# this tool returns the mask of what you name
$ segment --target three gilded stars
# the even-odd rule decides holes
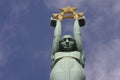
[[[54,14],[53,13],[53,18],[58,20],[62,20],[66,18],[72,18],[76,19],[84,16],[83,12],[79,13],[74,12],[78,9],[77,8],[68,6],[69,7],[60,8],[61,12],[62,13]],[[71,14],[69,16],[65,15],[67,14]]]

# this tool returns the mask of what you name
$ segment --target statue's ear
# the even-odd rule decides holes
[[[59,43],[59,51],[64,51],[62,44],[61,45],[62,40],[60,40]]]
[[[61,51],[62,50],[61,39],[59,42],[59,51]]]

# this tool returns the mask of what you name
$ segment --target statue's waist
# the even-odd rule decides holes
[[[63,58],[70,58],[78,60],[80,60],[80,57],[81,53],[76,51],[72,52],[59,52],[54,55],[54,60],[55,62]]]

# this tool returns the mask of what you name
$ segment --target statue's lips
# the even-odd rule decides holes
[[[65,48],[70,48],[70,45],[69,44],[65,44],[64,47]]]

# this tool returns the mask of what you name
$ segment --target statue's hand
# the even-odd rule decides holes
[[[57,20],[52,18],[51,16],[51,22],[50,23],[52,27],[56,27],[57,24]]]
[[[80,27],[81,25],[81,27],[85,25],[86,21],[85,20],[85,16],[83,16],[83,17],[78,19],[79,25]]]

